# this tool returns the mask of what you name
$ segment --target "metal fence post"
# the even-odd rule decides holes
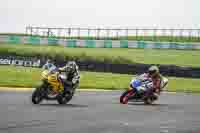
[[[50,34],[50,28],[48,28],[47,35],[48,38]]]
[[[135,29],[136,33],[136,39],[138,42],[138,29]]]
[[[162,39],[165,40],[166,34],[166,29],[162,29],[162,37],[161,41]]]
[[[80,40],[80,33],[81,29],[80,28],[76,29],[78,30],[78,37]]]
[[[152,30],[154,31],[154,37],[153,41],[156,41],[157,37],[156,38],[157,29]]]
[[[189,41],[193,40],[192,39],[192,34],[191,36],[192,32],[192,31],[193,30],[189,29]]]
[[[174,29],[169,30],[171,31],[171,37],[170,41],[173,42],[174,41],[173,38],[174,40],[173,34],[174,36]]]
[[[86,29],[88,30],[88,37],[90,37],[90,29]]]
[[[119,29],[116,29],[116,40],[120,39],[119,38]]]
[[[28,27],[26,27],[25,32],[27,35],[28,33]]]
[[[180,29],[180,39],[181,43],[183,39],[183,34],[184,30],[182,29]]]
[[[58,29],[58,37],[63,37],[61,35],[62,29]]]
[[[71,28],[68,28],[68,37],[71,37]]]
[[[125,34],[127,41],[129,38],[129,31],[130,30],[126,29],[126,36]]]
[[[108,29],[106,29],[107,33],[107,37],[105,38],[109,39],[110,35],[110,30]]]
[[[99,40],[100,30],[98,27],[97,32],[97,40]]]

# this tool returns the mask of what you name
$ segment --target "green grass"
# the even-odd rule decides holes
[[[125,37],[127,36],[111,37],[98,37],[100,38],[89,36],[83,36],[77,37],[79,36],[69,37],[64,37],[60,36],[62,37],[56,37],[54,38],[71,39],[75,39],[92,40],[97,40],[95,39],[104,40],[106,39],[111,40],[127,40],[144,41],[148,41],[165,42],[200,42],[200,37],[192,36],[188,37],[190,36],[173,36],[175,37],[171,36],[129,36]],[[0,35],[6,35],[23,36],[30,36],[30,35],[22,33],[0,33]],[[45,37],[47,36],[42,36],[34,35],[33,36],[41,37]],[[53,35],[52,37],[54,37]]]
[[[12,66],[0,66],[0,74],[1,72],[0,81],[0,86],[9,87],[35,87],[40,81],[40,75],[42,71],[41,69],[37,68],[18,67]],[[126,89],[132,77],[132,75],[120,74],[104,73],[90,72],[81,71],[81,75],[80,88],[95,89],[108,89],[115,90]],[[200,88],[199,85],[200,79],[181,78],[169,77],[169,85],[167,86],[167,90],[170,91],[179,91],[179,92],[183,91],[200,92]]]
[[[107,62],[112,63],[129,63],[133,64],[134,63],[155,64],[171,64],[181,66],[183,66],[200,67],[200,61],[199,59],[200,55],[200,51],[198,50],[167,50],[145,49],[139,49],[115,48],[111,49],[107,48],[70,48],[59,46],[38,46],[32,45],[12,44],[0,44],[0,54],[14,55],[23,56],[40,57],[47,56],[51,58],[61,59],[61,60],[65,59],[94,60]]]
[[[0,49],[0,53],[4,53],[20,55],[37,56],[44,56],[66,58],[91,59],[101,61],[107,61],[117,63],[136,63],[157,64],[173,64],[183,66],[200,66],[200,62],[199,58],[200,56],[200,52],[198,51],[186,50],[161,50],[133,49],[122,49],[118,48],[114,49],[98,48],[91,49],[87,48],[66,48],[55,46],[43,46],[23,45],[1,45]]]

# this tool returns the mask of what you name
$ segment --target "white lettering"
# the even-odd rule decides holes
[[[0,56],[0,64],[7,65],[15,65],[20,66],[35,67],[40,67],[40,62],[41,64],[40,60],[32,61],[30,58],[29,60],[25,59],[24,60],[22,59],[16,59],[10,60],[12,59],[1,58]]]
[[[39,67],[40,65],[40,60],[39,60],[35,62],[33,62],[33,67]]]
[[[30,66],[28,67],[32,66],[32,61],[24,61],[24,66]]]
[[[0,64],[10,64],[11,62],[11,60],[7,59],[0,59]]]

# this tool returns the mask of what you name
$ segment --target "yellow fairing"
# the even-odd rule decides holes
[[[52,74],[48,76],[48,82],[52,85],[53,89],[55,92],[59,92],[63,90],[64,90],[64,88],[61,82],[57,79],[58,75],[58,73],[54,73],[56,74]]]
[[[48,79],[48,71],[46,70],[42,72],[41,77],[43,79]]]
[[[49,74],[48,71],[47,72],[46,70],[42,72],[42,78],[47,80],[50,85],[51,83],[51,85],[53,89],[53,91],[58,92],[60,92],[64,90],[64,88],[61,82],[57,79],[58,75],[58,73]]]

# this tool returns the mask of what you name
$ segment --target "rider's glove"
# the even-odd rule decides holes
[[[77,79],[73,79],[72,82],[74,84],[78,83],[77,82]]]

